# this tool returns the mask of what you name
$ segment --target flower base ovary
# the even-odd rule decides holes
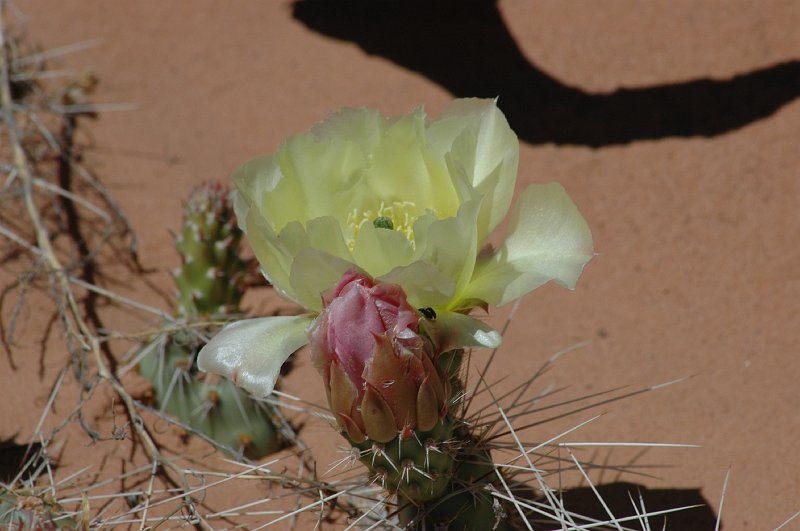
[[[433,429],[426,432],[414,431],[407,438],[400,434],[387,443],[378,443],[368,439],[359,443],[355,443],[342,433],[358,451],[360,460],[370,471],[374,479],[390,492],[396,492],[419,502],[435,499],[443,494],[452,478],[454,462],[452,449],[448,446],[454,425],[449,420],[442,420]]]

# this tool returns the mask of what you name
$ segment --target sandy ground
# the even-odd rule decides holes
[[[580,441],[693,443],[702,448],[650,450],[640,461],[665,466],[648,472],[651,477],[606,475],[601,481],[627,481],[676,493],[695,492],[718,513],[726,471],[731,473],[721,519],[726,529],[772,529],[799,510],[796,451],[800,329],[800,220],[796,212],[800,194],[800,1],[707,2],[671,1],[532,2],[503,0],[476,18],[446,8],[409,5],[387,16],[366,5],[345,9],[277,2],[130,2],[22,0],[15,3],[28,15],[31,34],[46,48],[99,38],[100,45],[70,57],[69,66],[91,68],[101,80],[99,101],[135,103],[136,110],[104,114],[90,129],[95,143],[89,161],[127,212],[141,239],[140,253],[147,266],[164,270],[175,265],[168,229],[177,227],[181,202],[195,183],[224,178],[241,162],[273,150],[284,136],[304,130],[338,107],[367,105],[396,115],[422,104],[432,115],[454,96],[496,96],[522,140],[519,185],[556,180],[565,186],[592,227],[597,254],[573,293],[550,285],[525,298],[511,323],[496,368],[497,375],[530,373],[555,352],[590,339],[591,343],[561,359],[547,381],[581,395],[627,384],[635,389],[690,376],[682,383],[575,415],[570,424],[605,413],[571,438]],[[30,386],[3,369],[4,394],[19,396],[9,385]],[[15,431],[6,406],[0,424],[4,437]],[[286,384],[291,393],[309,384],[297,379]],[[544,427],[540,439],[552,436],[557,428]],[[500,308],[494,322],[501,323],[508,309]],[[165,272],[156,281],[169,285]]]

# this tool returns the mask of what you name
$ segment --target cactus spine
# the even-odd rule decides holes
[[[274,419],[275,412],[272,406],[251,397],[228,380],[198,372],[195,357],[204,343],[198,334],[189,328],[174,332],[162,333],[149,344],[139,364],[139,373],[152,383],[155,403],[161,410],[177,417],[190,427],[236,453],[255,459],[274,452],[282,446],[282,437]],[[245,287],[246,262],[239,255],[240,232],[236,226],[229,189],[217,184],[206,184],[195,189],[186,204],[182,228],[176,239],[176,248],[183,264],[173,274],[177,287],[177,313],[187,323],[228,319],[238,311]]]

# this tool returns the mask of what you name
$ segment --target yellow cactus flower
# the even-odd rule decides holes
[[[513,211],[505,241],[495,252],[479,254],[488,236],[507,215],[515,187],[519,152],[518,140],[494,100],[460,99],[447,106],[439,118],[431,121],[420,108],[404,116],[385,118],[375,109],[346,109],[331,115],[309,132],[287,138],[275,154],[256,158],[234,173],[236,215],[268,279],[281,294],[312,312],[305,316],[255,319],[226,326],[200,353],[200,368],[231,377],[256,395],[270,393],[282,363],[295,350],[307,342],[305,328],[323,308],[322,293],[332,289],[348,271],[356,271],[383,282],[401,286],[413,308],[433,309],[440,347],[498,347],[501,336],[481,321],[465,314],[470,307],[507,304],[551,279],[571,289],[593,253],[590,229],[562,187],[555,183],[531,186],[522,192]]]

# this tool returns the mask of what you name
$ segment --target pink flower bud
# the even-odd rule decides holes
[[[330,406],[340,426],[354,440],[359,442],[368,437],[379,442],[386,442],[402,431],[418,426],[418,416],[424,430],[431,429],[444,410],[445,394],[442,377],[432,360],[432,350],[429,341],[418,333],[419,314],[409,305],[403,289],[396,284],[378,283],[363,274],[352,271],[345,274],[334,289],[323,296],[324,308],[309,331],[312,361],[323,376]]]

